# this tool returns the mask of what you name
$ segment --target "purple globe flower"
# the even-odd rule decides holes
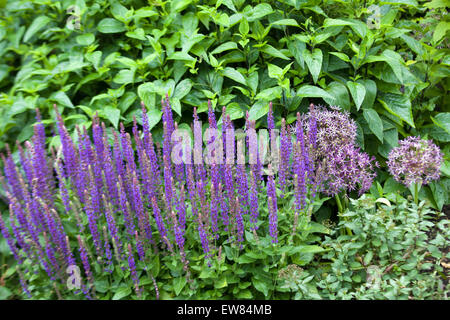
[[[438,180],[440,175],[440,168],[443,158],[443,154],[437,146],[430,140],[421,139],[420,137],[410,136],[403,140],[399,141],[399,146],[392,149],[388,156],[387,164],[389,171],[397,182],[399,182],[409,187],[413,183],[420,183],[424,185],[428,184],[431,180]]]

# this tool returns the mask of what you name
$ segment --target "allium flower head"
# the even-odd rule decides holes
[[[411,185],[411,183],[421,183],[424,185],[428,184],[430,181],[439,179],[440,173],[440,168],[443,158],[443,154],[437,146],[430,140],[421,139],[420,137],[411,136],[399,142],[399,147],[393,148],[389,154],[387,164],[389,171],[393,176],[395,180],[407,186]]]

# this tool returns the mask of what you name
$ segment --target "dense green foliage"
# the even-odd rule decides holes
[[[450,177],[450,104],[448,97],[450,68],[448,0],[418,1],[414,0],[370,1],[309,0],[261,1],[230,0],[216,1],[112,1],[102,0],[44,1],[4,0],[0,2],[0,150],[31,138],[35,121],[35,108],[39,108],[45,124],[55,124],[55,116],[51,106],[56,103],[71,134],[75,134],[75,125],[90,127],[95,113],[116,128],[121,120],[130,130],[134,115],[139,115],[140,101],[145,102],[155,140],[161,140],[162,130],[160,99],[169,93],[176,121],[189,130],[194,106],[205,121],[208,98],[218,112],[227,105],[227,112],[237,125],[243,125],[246,110],[259,127],[265,127],[269,101],[273,102],[275,119],[278,127],[282,118],[293,124],[297,112],[305,113],[310,103],[337,105],[349,111],[358,124],[358,142],[364,151],[376,157],[381,166],[371,192],[374,198],[391,198],[391,206],[376,204],[364,198],[352,206],[332,231],[321,226],[328,220],[338,221],[334,200],[327,201],[314,213],[315,231],[305,230],[301,240],[304,247],[286,247],[281,253],[257,244],[250,233],[246,234],[249,245],[236,257],[232,248],[223,248],[222,259],[209,270],[202,259],[192,260],[192,283],[179,282],[182,265],[171,265],[155,260],[152,273],[158,273],[161,298],[180,296],[186,298],[406,298],[446,298],[441,278],[447,277],[440,263],[444,254],[439,250],[449,244],[448,219],[436,225],[437,234],[425,235],[431,225],[429,208],[440,210],[449,203]],[[418,207],[393,193],[409,194],[406,188],[394,181],[385,170],[385,161],[390,150],[398,144],[398,140],[411,135],[434,139],[445,154],[441,180],[421,189],[419,199],[427,202]],[[11,257],[3,237],[0,241],[0,298],[17,297],[21,291],[14,269],[3,267]],[[134,293],[105,277],[95,285],[105,298],[131,298]],[[374,264],[386,272],[379,291],[364,287],[367,267]],[[301,265],[303,269],[285,269],[298,274],[297,280],[284,284],[277,273],[291,264]],[[42,286],[42,298],[55,298],[54,290]],[[149,298],[154,298],[153,282],[144,283]],[[60,140],[54,138],[47,141],[50,146],[59,146]],[[18,289],[13,292],[3,286],[4,280]],[[432,254],[433,260],[425,261],[428,253]],[[352,236],[342,234],[342,230],[352,232]],[[129,273],[123,277],[131,283]]]
[[[310,102],[338,105],[352,113],[359,126],[359,144],[382,163],[391,148],[397,145],[398,139],[411,134],[431,137],[443,145],[450,141],[450,119],[448,95],[450,65],[447,33],[449,24],[445,0],[423,1],[287,1],[172,1],[168,2],[122,1],[6,1],[0,11],[0,91],[0,149],[6,143],[23,142],[31,136],[34,117],[33,108],[39,108],[47,122],[54,122],[52,103],[58,104],[70,129],[76,124],[90,126],[94,112],[116,127],[120,120],[130,125],[141,100],[147,104],[153,129],[162,132],[160,97],[168,92],[179,123],[190,123],[193,105],[201,112],[207,111],[207,100],[211,99],[217,111],[225,104],[232,120],[242,119],[248,109],[251,119],[261,119],[268,111],[268,102],[273,101],[276,121],[285,116],[288,123],[294,122],[296,111],[305,111]],[[440,209],[447,200],[448,179],[424,191],[435,207]],[[449,166],[447,161],[442,171],[448,176]],[[54,146],[59,141],[49,141]]]

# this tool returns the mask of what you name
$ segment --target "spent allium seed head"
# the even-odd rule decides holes
[[[425,185],[434,180],[439,179],[440,173],[440,168],[443,158],[443,154],[437,146],[430,140],[426,140],[413,136],[406,137],[406,139],[399,141],[399,147],[393,148],[389,154],[387,164],[389,171],[393,176],[395,180],[408,186],[412,183],[421,183]]]

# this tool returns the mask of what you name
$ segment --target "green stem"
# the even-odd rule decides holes
[[[341,217],[346,221],[348,221],[349,220],[345,217],[342,217],[342,214],[344,213],[344,209],[342,203],[338,194],[334,196],[338,207],[339,217]],[[347,226],[346,229],[348,235],[352,235],[352,233],[351,231]]]
[[[414,201],[417,206],[418,204],[418,199],[419,187],[417,183],[415,183],[414,186]]]

